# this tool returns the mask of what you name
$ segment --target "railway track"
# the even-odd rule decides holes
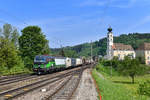
[[[82,68],[80,71],[72,75],[70,79],[69,79],[60,86],[51,94],[43,99],[44,100],[70,100],[75,92],[79,84],[83,70]]]
[[[34,75],[25,75],[27,76],[18,77],[14,78],[16,77],[10,79],[2,80],[0,82],[0,86],[5,85],[6,85],[17,82],[29,79],[36,78],[38,76]]]
[[[67,73],[58,75],[53,77],[49,77],[43,80],[37,81],[39,82],[34,82],[34,83],[23,86],[12,90],[10,90],[0,93],[0,100],[11,100],[15,98],[19,97],[25,94],[34,90],[42,87],[57,81],[63,78],[78,72],[80,69],[76,70],[74,70]]]
[[[22,74],[18,75],[6,76],[0,77],[0,82],[4,80],[9,80],[22,77],[27,77],[32,75],[34,74]]]

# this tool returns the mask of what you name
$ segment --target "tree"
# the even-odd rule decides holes
[[[14,44],[8,41],[10,40],[1,37],[0,40],[0,63],[1,61],[0,66],[3,67],[7,67],[9,69],[13,68],[15,66],[19,65],[20,61],[21,62],[20,58],[17,53],[17,51],[14,45],[12,45]]]
[[[48,42],[49,44],[48,40],[44,47],[42,51],[43,54],[50,54],[50,50]]]
[[[61,49],[59,53],[59,55],[62,55],[60,56],[65,57],[65,53],[63,49]]]
[[[131,58],[126,56],[124,60],[122,62],[118,68],[120,69],[118,69],[121,74],[129,76],[132,78],[132,83],[134,83],[134,79],[136,75],[143,75],[146,71],[146,70],[145,66],[141,65],[140,64],[138,60],[136,59],[131,59]]]
[[[16,47],[18,47],[18,43],[19,33],[15,27],[11,27],[13,26],[10,24],[4,24],[3,27],[3,29],[0,29],[1,36],[6,39],[13,43],[15,46]]]
[[[136,59],[138,59],[141,64],[145,64],[145,58],[143,57],[136,57]]]
[[[49,52],[48,40],[46,40],[46,39],[42,32],[41,33],[41,28],[37,26],[29,26],[25,27],[22,31],[21,30],[22,34],[19,38],[19,50],[21,51],[21,55],[25,63],[26,67],[31,68],[32,66],[32,62],[35,56],[40,54],[44,54],[45,52]],[[28,62],[31,61],[30,63]],[[48,49],[45,49],[46,48]],[[46,50],[48,51],[45,51]]]
[[[73,50],[65,50],[65,57],[69,57],[73,58],[76,57],[76,52]]]
[[[18,41],[19,37],[19,33],[17,29],[15,27],[14,29],[11,36],[11,41],[15,46],[16,47],[18,48],[19,44]]]
[[[12,28],[11,24],[4,24],[3,26],[3,30],[2,34],[3,32],[3,37],[7,39],[10,39],[11,37]]]
[[[117,56],[113,57],[113,59],[111,61],[112,67],[115,69],[117,69],[119,62],[119,58]]]

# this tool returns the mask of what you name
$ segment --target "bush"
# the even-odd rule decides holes
[[[105,66],[112,66],[116,71],[118,66],[118,65],[120,62],[118,59],[118,57],[115,57],[111,60],[103,60],[105,59],[100,60],[100,63]]]
[[[16,48],[14,44],[7,39],[3,38],[0,38],[0,49],[1,47],[0,52],[0,75],[5,75],[14,74],[28,72],[26,69],[25,67],[24,69],[24,63],[18,53],[19,52]]]
[[[111,67],[109,66],[104,66],[100,64],[99,63],[96,67],[96,69],[97,71],[103,73],[101,74],[105,74],[110,75],[111,73]],[[118,76],[119,74],[112,66],[112,76]]]
[[[150,80],[147,80],[146,82],[139,84],[138,94],[139,93],[141,95],[145,95],[150,96]]]

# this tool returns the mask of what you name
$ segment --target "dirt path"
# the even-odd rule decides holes
[[[73,100],[98,100],[98,94],[96,90],[95,84],[94,83],[94,79],[93,81],[92,77],[90,73],[90,69],[86,69],[83,73],[82,78],[79,85],[77,90],[72,99]]]

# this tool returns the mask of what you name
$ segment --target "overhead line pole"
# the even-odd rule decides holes
[[[93,52],[92,41],[91,39],[91,61],[92,63]]]

